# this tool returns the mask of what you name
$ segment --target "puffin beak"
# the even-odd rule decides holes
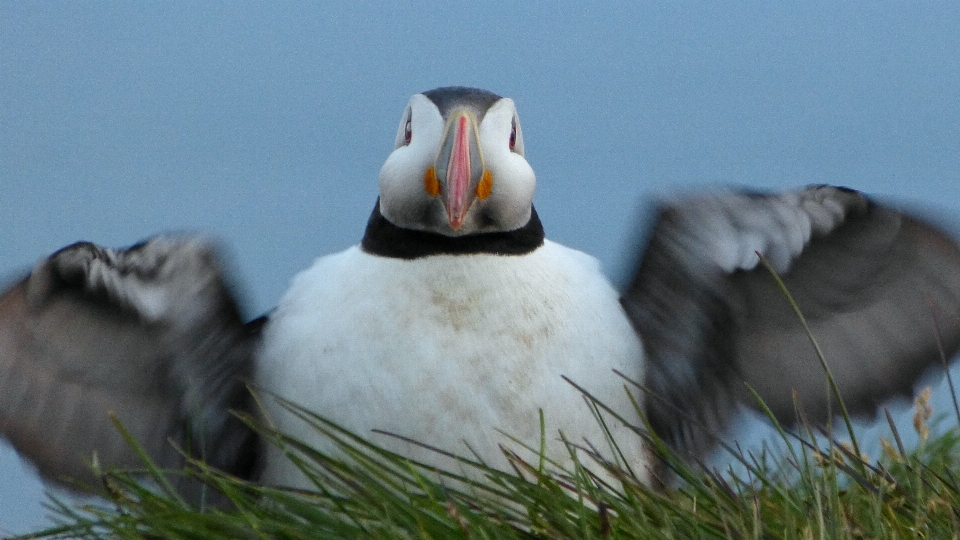
[[[425,188],[431,196],[442,195],[451,228],[456,231],[462,226],[469,209],[477,197],[484,199],[489,195],[492,182],[490,172],[485,170],[481,149],[479,145],[477,123],[473,114],[465,109],[460,109],[451,114],[446,123],[444,135],[434,167],[429,168],[425,176]]]

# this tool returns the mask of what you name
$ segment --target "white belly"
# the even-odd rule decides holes
[[[368,255],[356,247],[321,259],[297,277],[270,319],[258,365],[257,384],[392,450],[416,459],[441,466],[451,465],[432,451],[369,431],[379,429],[469,457],[468,446],[489,464],[503,469],[508,465],[498,445],[507,441],[499,429],[537,449],[540,443],[539,409],[544,411],[549,457],[568,463],[567,451],[557,435],[561,430],[569,440],[580,444],[585,438],[603,451],[609,450],[605,436],[579,392],[561,378],[565,375],[638,426],[638,418],[614,369],[639,382],[643,374],[642,346],[619,304],[618,296],[599,271],[596,260],[584,254],[550,242],[526,256],[469,255],[431,257],[409,261]],[[268,398],[266,411],[282,430],[329,452],[332,446]],[[311,487],[279,452],[270,448],[264,482]],[[614,421],[609,426],[632,466],[642,473],[646,468],[640,439]],[[513,443],[523,457],[533,458]]]

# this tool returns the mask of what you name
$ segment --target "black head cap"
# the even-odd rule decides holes
[[[485,90],[466,87],[442,87],[422,93],[437,106],[442,117],[446,119],[453,108],[466,106],[471,109],[478,121],[482,121],[484,114],[491,106],[503,97]]]

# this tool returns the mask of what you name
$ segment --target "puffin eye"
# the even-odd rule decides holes
[[[509,139],[509,149],[514,150],[516,145],[517,131],[516,123],[514,120],[512,123],[512,128],[511,133]]]
[[[406,144],[410,144],[412,137],[412,132],[411,119],[408,118],[405,125],[404,130],[404,139]]]

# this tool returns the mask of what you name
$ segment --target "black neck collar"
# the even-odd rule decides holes
[[[381,256],[408,260],[435,255],[445,254],[450,255],[483,253],[501,255],[522,255],[532,252],[544,243],[544,230],[535,210],[531,208],[531,217],[526,225],[513,231],[476,234],[457,237],[451,237],[435,233],[401,228],[387,221],[381,213],[378,199],[367,226],[361,245],[362,249],[368,253]]]

